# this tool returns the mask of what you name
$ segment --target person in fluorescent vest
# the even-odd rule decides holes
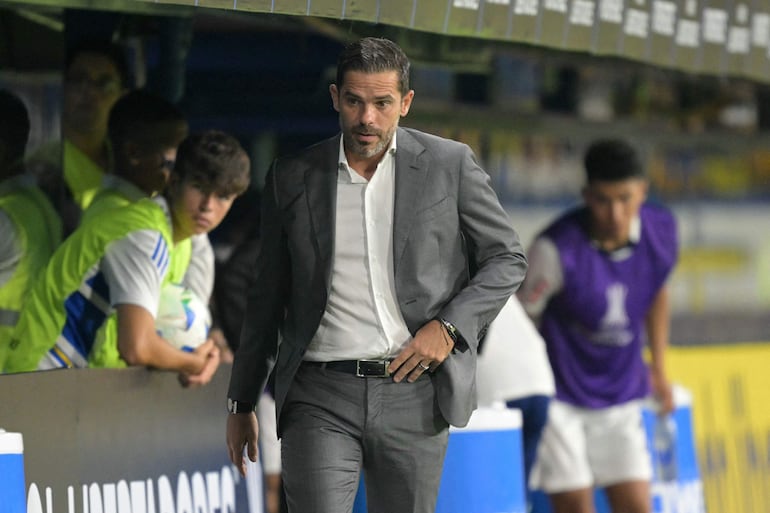
[[[117,101],[110,112],[108,125],[110,144],[113,150],[114,167],[113,172],[102,177],[100,188],[83,215],[84,222],[110,209],[127,205],[145,197],[152,197],[163,192],[168,182],[176,158],[177,148],[188,133],[188,125],[181,111],[170,102],[149,92],[137,89],[127,93]]]
[[[165,189],[176,158],[177,148],[188,132],[188,125],[181,112],[172,104],[164,99],[143,90],[134,90],[121,97],[111,109],[109,119],[109,138],[114,160],[114,173],[104,175],[99,190],[82,215],[82,222],[101,217],[108,210],[128,205],[140,199],[155,196]],[[213,274],[213,253],[206,234],[200,234],[180,242],[173,248],[171,268],[180,276],[184,275],[190,262],[192,251],[192,239],[204,239],[202,255],[209,263]],[[204,292],[205,285],[194,288],[196,294]]]
[[[181,372],[184,384],[205,384],[211,379],[219,363],[219,352],[211,339],[190,353],[174,347],[157,334],[154,323],[162,284],[171,278],[170,260],[174,246],[193,235],[209,232],[221,222],[235,198],[249,186],[249,157],[233,137],[218,131],[210,131],[187,137],[179,147],[176,162],[165,193],[154,198],[143,198],[127,206],[109,210],[82,225],[55,253],[22,312],[4,367],[7,372],[68,367],[87,367],[91,351],[99,352],[101,366],[140,365]],[[111,323],[105,321],[115,312],[116,340],[104,336]]]
[[[170,102],[147,91],[138,89],[127,93],[117,101],[110,112],[108,127],[109,138],[114,155],[114,173],[105,175],[102,180],[101,188],[83,214],[82,223],[101,215],[109,209],[125,206],[146,197],[153,197],[165,189],[176,159],[177,147],[187,134],[188,125],[181,111]],[[171,282],[180,283],[191,290],[207,304],[212,294],[215,270],[214,252],[207,233],[200,233],[177,243],[171,253],[169,276]],[[97,344],[99,351],[92,351],[89,358],[91,367],[113,367],[121,364],[120,360],[102,353],[102,348],[115,347],[115,343]],[[103,336],[114,339],[117,335],[115,327],[103,330]],[[114,314],[107,322],[115,324]]]
[[[13,331],[18,320],[21,308],[31,286],[32,280],[45,266],[61,240],[61,222],[50,201],[38,187],[34,178],[24,171],[23,160],[30,130],[30,123],[26,107],[20,98],[8,90],[0,90],[0,235],[0,324],[0,361],[8,349]]]
[[[82,211],[88,207],[101,185],[102,178],[113,170],[113,153],[108,136],[108,118],[112,107],[127,90],[129,81],[129,69],[124,48],[103,39],[85,39],[74,44],[67,50],[62,89],[62,138],[43,145],[28,156],[27,161],[29,171],[37,177],[43,189],[55,198],[54,203],[62,219],[64,236],[68,236],[80,224]]]

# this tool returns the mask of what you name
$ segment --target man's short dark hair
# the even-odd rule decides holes
[[[12,163],[23,159],[30,132],[30,122],[27,109],[24,103],[17,95],[6,89],[0,89],[0,140],[5,146],[7,150],[6,163]]]
[[[191,135],[184,139],[178,148],[175,166],[173,173],[180,183],[189,182],[195,182],[203,191],[226,195],[240,195],[248,188],[250,180],[250,162],[247,154],[240,144],[237,139],[223,132],[215,130],[210,130],[205,132]]]
[[[401,48],[390,40],[382,38],[366,37],[348,44],[338,57],[336,81],[337,87],[341,88],[344,82],[345,74],[350,71],[355,71],[367,73],[376,73],[394,71],[399,74],[399,91],[403,96],[409,92],[409,78],[410,62]]]
[[[115,148],[119,148],[122,142],[130,141],[154,147],[165,147],[177,144],[178,139],[174,139],[178,132],[174,129],[181,124],[186,124],[185,117],[177,107],[165,99],[143,90],[133,90],[121,97],[113,106],[109,114],[108,131],[110,140]]]
[[[65,65],[65,75],[69,72],[70,68],[77,56],[85,53],[101,55],[110,60],[116,68],[120,77],[121,87],[128,87],[129,69],[125,51],[121,46],[106,40],[87,39],[79,42],[71,46],[67,51]]]
[[[601,139],[592,143],[585,153],[584,164],[588,183],[621,181],[632,178],[641,178],[645,176],[644,169],[636,150],[627,142],[620,139]]]

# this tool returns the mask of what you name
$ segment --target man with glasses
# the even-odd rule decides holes
[[[44,146],[30,158],[30,170],[37,175],[58,205],[63,219],[65,234],[69,234],[78,225],[81,211],[88,207],[99,188],[104,174],[112,170],[112,153],[107,134],[109,112],[115,103],[126,91],[127,65],[123,50],[114,44],[102,41],[88,41],[75,46],[68,52],[64,74],[62,116],[62,141]]]

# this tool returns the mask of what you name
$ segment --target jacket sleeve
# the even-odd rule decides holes
[[[275,361],[278,346],[279,330],[284,318],[285,307],[290,286],[289,260],[286,237],[279,206],[274,164],[266,177],[261,214],[261,244],[255,267],[255,278],[247,293],[246,310],[238,348],[235,354],[230,381],[228,396],[233,399],[256,404],[264,388]]]
[[[478,342],[509,297],[513,295],[523,280],[527,269],[527,260],[518,236],[491,185],[489,176],[478,164],[473,153],[467,145],[462,145],[463,152],[457,191],[458,212],[461,230],[472,266],[475,270],[466,285],[441,309],[440,316],[453,324],[461,334],[463,343],[457,349],[462,351],[471,345],[476,352]]]

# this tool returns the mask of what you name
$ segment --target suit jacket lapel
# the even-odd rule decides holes
[[[405,248],[408,239],[410,228],[417,212],[429,169],[426,159],[419,158],[424,150],[423,146],[406,131],[398,128],[395,168],[395,187],[393,239],[394,272]]]
[[[336,213],[336,191],[338,164],[339,136],[330,139],[325,145],[321,154],[320,162],[313,162],[305,172],[305,185],[309,212],[312,226],[312,230],[315,235],[319,258],[324,267],[327,289],[328,290],[332,259]]]

